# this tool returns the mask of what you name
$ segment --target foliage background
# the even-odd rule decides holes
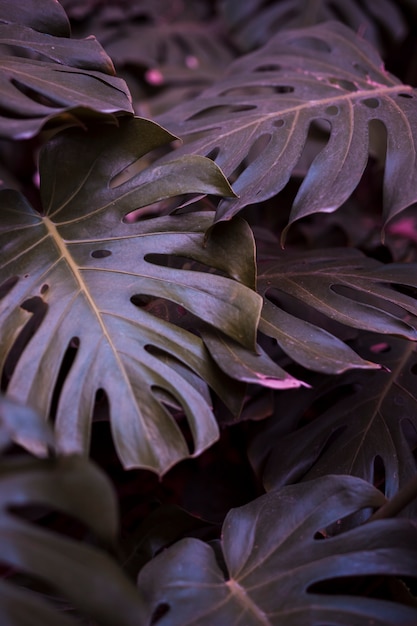
[[[118,2],[64,0],[72,35],[60,6],[44,2],[45,12],[16,10],[18,28],[3,21],[2,52],[13,53],[0,96],[2,210],[2,392],[1,416],[2,466],[2,612],[4,623],[195,624],[410,624],[416,621],[416,502],[414,489],[386,519],[364,523],[373,511],[403,492],[416,478],[416,287],[416,50],[417,6],[412,0],[375,2],[262,1]],[[73,292],[39,293],[67,316],[61,344],[43,321],[45,312],[33,295],[22,302],[14,276],[42,260],[59,273],[47,277],[40,263],[35,287],[68,285],[43,235],[25,239],[33,222],[61,236],[80,268],[97,271],[88,288],[99,311],[125,318],[113,333],[130,339],[116,348],[132,381],[145,381],[131,402],[113,363],[102,378],[91,376],[107,359],[105,351],[89,362],[96,331],[84,312],[63,307]],[[71,69],[46,92],[37,84],[59,64]],[[124,310],[120,304],[126,291],[117,273],[122,270],[136,278]],[[209,156],[221,166],[238,198],[213,166],[189,155]],[[53,426],[53,434],[22,402],[34,406]],[[63,48],[53,54],[44,33],[59,38]],[[108,56],[91,40],[77,41],[94,33]],[[158,121],[169,133],[132,114]],[[13,244],[24,251],[17,266]],[[94,464],[73,454],[87,451]],[[103,263],[111,270],[100,284]]]

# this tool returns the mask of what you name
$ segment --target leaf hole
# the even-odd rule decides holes
[[[325,113],[328,115],[333,116],[337,116],[339,113],[339,108],[333,104],[325,109]]]
[[[370,575],[363,576],[359,575],[332,577],[331,579],[318,581],[307,587],[307,593],[312,594],[335,596],[345,596],[375,598],[394,601],[398,601],[398,597],[394,597],[395,581],[399,582],[395,576],[391,576],[379,574],[374,576]]]
[[[370,351],[375,354],[388,353],[391,349],[390,345],[386,342],[380,342],[371,346],[370,347]]]
[[[313,163],[316,158],[325,147],[330,137],[331,131],[331,123],[327,120],[321,118],[314,120],[310,123],[305,144],[298,161],[293,171],[294,177],[304,178],[307,174]]]
[[[1,377],[0,390],[4,392],[6,391],[17,364],[29,342],[38,330],[44,319],[48,310],[48,306],[41,297],[37,296],[26,300],[19,306],[24,310],[32,314],[30,318],[21,330],[10,349],[5,361]]]
[[[406,92],[402,93],[399,93],[398,96],[399,97],[410,99],[414,98],[413,97],[413,95],[409,93],[405,93]]]
[[[385,495],[385,488],[386,474],[384,461],[380,455],[376,455],[374,459],[373,468],[373,485],[378,489]]]
[[[92,252],[91,251],[91,256],[98,259],[101,258],[105,258],[112,255],[112,253],[110,250],[104,249],[99,249]]]
[[[273,125],[274,127],[281,128],[285,125],[285,121],[281,119],[273,121]]]
[[[207,154],[206,153],[206,157],[214,161],[215,161],[218,156],[220,152],[220,147],[217,147],[213,149]]]
[[[264,64],[254,68],[255,73],[256,72],[275,72],[280,71],[282,70],[282,66],[278,64]]]
[[[181,198],[177,196],[178,197],[166,199],[132,210],[123,217],[122,222],[125,224],[130,224],[145,220],[151,219],[159,216],[168,214],[174,211],[181,202]]]
[[[234,112],[235,107],[231,105],[218,105],[205,108],[190,116],[184,121],[191,121],[204,119],[208,118],[217,117],[223,118],[229,115]]]
[[[112,177],[109,184],[110,190],[119,187],[140,174],[147,169],[151,167],[156,160],[166,154],[169,150],[169,144],[164,144],[163,146],[159,145],[154,148],[145,145],[142,149],[145,153],[125,167]]]
[[[164,321],[171,321],[175,314],[175,305],[170,301],[163,298],[142,294],[135,294],[130,298],[130,302],[137,307]]]
[[[110,418],[110,406],[109,399],[107,394],[103,388],[99,388],[96,392],[92,416],[92,422],[109,422]]]
[[[19,281],[19,277],[18,276],[14,276],[9,278],[2,283],[0,285],[0,300],[4,298],[13,288],[18,282]]]
[[[351,81],[335,77],[331,77],[328,82],[333,85],[342,89],[350,92],[354,92],[358,91],[358,87]]]
[[[274,86],[273,91],[278,94],[283,94],[292,93],[296,90],[295,89],[293,86],[285,85],[281,85],[277,86]]]
[[[48,292],[49,288],[49,285],[45,283],[46,284],[43,284],[40,290],[41,295],[43,295]]]
[[[369,75],[369,73],[367,69],[362,65],[356,62],[352,63],[354,69],[363,77],[367,78]]]
[[[156,624],[169,612],[171,607],[168,603],[162,602],[164,603],[159,603],[154,610],[152,614],[150,622],[150,626],[154,626]]]
[[[53,391],[49,412],[49,419],[53,424],[56,418],[59,401],[64,384],[73,365],[80,346],[80,342],[79,337],[74,336],[70,340],[64,353],[56,379]]]
[[[241,106],[236,106],[231,109],[231,112],[234,113],[246,112],[250,111],[255,110],[258,108],[256,105],[239,105]]]
[[[194,438],[187,418],[180,403],[174,395],[169,390],[157,385],[153,385],[152,390],[161,404],[162,404],[174,420],[187,446],[189,455],[192,456],[195,451]]]
[[[229,97],[230,98],[237,98],[239,97],[246,98],[250,96],[266,97],[275,93],[282,94],[291,93],[295,91],[294,87],[290,85],[271,85],[255,85],[243,88],[239,87],[236,87],[224,90],[220,95]]]
[[[252,163],[257,158],[262,155],[262,154],[269,144],[272,137],[270,133],[266,133],[259,136],[252,145],[249,150],[246,158],[249,163]]]
[[[361,101],[362,103],[363,104],[369,108],[374,109],[378,108],[380,104],[379,100],[376,98],[368,98]]]

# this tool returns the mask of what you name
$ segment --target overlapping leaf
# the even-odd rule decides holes
[[[266,260],[259,259],[258,291],[264,298],[264,306],[259,328],[265,334],[276,339],[281,348],[296,361],[308,368],[326,373],[340,373],[352,367],[373,367],[372,363],[363,359],[327,329],[326,318],[354,328],[406,337],[415,341],[417,337],[417,300],[413,297],[400,292],[398,288],[417,287],[417,266],[413,264],[382,264],[353,249],[341,248],[305,252],[283,251]],[[325,316],[322,327],[308,319],[317,312]]]
[[[182,540],[159,555],[140,572],[138,585],[148,604],[148,616],[157,615],[160,626],[190,625],[207,626],[232,624],[272,626],[310,626],[325,624],[353,626],[364,626],[372,623],[376,626],[409,625],[417,620],[417,608],[370,597],[358,597],[353,590],[348,594],[319,592],[317,584],[339,578],[378,575],[415,575],[417,563],[416,526],[405,520],[385,520],[356,528],[345,533],[320,540],[317,533],[343,517],[367,507],[379,507],[384,501],[382,494],[367,483],[357,478],[328,476],[305,484],[290,486],[263,496],[245,506],[231,511],[224,522],[221,544],[226,572],[221,569],[211,547],[195,539]]]
[[[224,77],[196,98],[168,112],[159,119],[162,123],[186,141],[180,152],[210,155],[233,180],[238,199],[221,201],[217,210],[217,219],[229,219],[246,205],[262,201],[276,194],[287,184],[303,154],[311,125],[315,123],[329,128],[329,139],[313,160],[294,201],[289,224],[302,217],[318,212],[331,212],[341,206],[357,186],[368,160],[370,123],[379,123],[378,132],[387,136],[386,157],[383,190],[384,220],[388,220],[417,200],[415,181],[417,173],[416,149],[417,137],[417,96],[413,90],[385,71],[378,53],[366,42],[340,23],[329,23],[306,29],[281,32],[258,51],[231,64]]]
[[[26,0],[23,2],[13,2],[10,0],[0,0],[0,21],[2,22],[19,24],[33,29],[42,33],[46,33],[60,37],[70,37],[70,25],[65,11],[59,2],[52,0],[43,0],[40,2],[37,0]]]
[[[371,482],[383,480],[387,497],[391,497],[415,475],[416,465],[413,455],[417,435],[416,354],[414,344],[400,339],[377,337],[369,335],[361,339],[360,351],[369,358],[377,357],[384,367],[383,371],[366,374],[351,372],[336,383],[324,388],[315,399],[314,420],[284,436],[280,432],[279,424],[272,421],[255,443],[254,453],[268,459],[264,466],[263,480],[266,487],[271,489],[286,483],[303,479],[307,480],[331,473],[352,474]],[[302,420],[304,414],[300,413],[297,421]]]
[[[344,23],[355,31],[363,33],[364,37],[374,45],[385,47],[390,40],[402,41],[407,32],[407,23],[406,18],[395,0],[382,0],[376,4],[373,0],[322,0],[307,3],[303,0],[279,0],[275,2],[269,2],[265,0],[252,0],[243,3],[238,0],[222,0],[221,6],[227,23],[231,30],[234,40],[238,43],[242,50],[249,50],[261,46],[280,30],[285,29],[310,26],[317,23],[336,19]]]
[[[125,214],[169,196],[186,193],[232,193],[220,171],[212,162],[199,156],[179,159],[156,168],[145,168],[121,183],[118,175],[151,149],[169,141],[173,137],[153,122],[137,118],[124,121],[120,128],[108,127],[105,134],[74,130],[60,133],[43,148],[40,164],[44,216],[38,215],[16,191],[3,191],[0,233],[1,267],[0,358],[9,393],[48,415],[57,392],[59,397],[55,428],[60,448],[69,451],[87,450],[95,396],[101,388],[108,397],[114,441],[124,466],[144,466],[162,472],[190,453],[182,433],[164,405],[172,401],[183,408],[189,422],[195,455],[215,441],[218,431],[206,391],[195,384],[195,374],[201,377],[226,399],[229,391],[222,389],[224,379],[196,335],[150,313],[142,304],[142,296],[168,299],[253,350],[262,299],[252,289],[255,273],[252,233],[243,221],[232,228],[218,229],[204,246],[204,235],[212,220],[210,214],[187,215],[127,223]],[[226,275],[168,267],[165,259],[171,256],[193,259]],[[58,374],[69,350],[74,359],[63,384]]]
[[[114,69],[111,61],[95,38],[91,37],[81,41],[47,33],[36,30],[47,27],[50,5],[44,5],[40,20],[32,19],[25,10],[10,9],[11,2],[3,2],[0,6],[0,43],[2,50],[0,65],[0,136],[15,139],[28,138],[39,132],[44,125],[54,120],[55,125],[79,124],[80,118],[87,118],[95,112],[97,116],[133,113],[129,91],[124,81],[114,76]],[[62,25],[52,6],[51,11],[51,29],[54,33]],[[22,19],[22,11],[31,27],[13,21]]]
[[[61,598],[100,625],[109,626],[116,622],[127,626],[140,623],[143,615],[143,607],[139,594],[114,560],[104,551],[90,545],[57,534],[34,524],[19,515],[19,511],[35,506],[69,515],[83,523],[103,544],[112,547],[117,539],[118,521],[115,496],[110,484],[101,472],[85,459],[77,458],[35,460],[25,457],[3,458],[0,464],[0,524],[1,564],[13,568],[7,577],[3,577],[0,584],[0,621],[5,624],[17,624],[24,626],[36,623],[48,626],[68,626],[78,623],[43,600],[41,596],[29,591],[14,583],[14,573],[28,575],[51,586],[52,593],[62,594]],[[51,435],[41,418],[28,408],[0,398],[0,441],[9,443],[26,439],[28,432],[39,445],[52,447]],[[14,424],[12,436],[6,425]]]

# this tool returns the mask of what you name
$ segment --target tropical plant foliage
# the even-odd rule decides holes
[[[412,0],[373,2],[199,0],[195,2],[20,1],[0,0],[0,480],[2,484],[0,622],[7,624],[167,624],[387,625],[417,623],[417,425],[416,378],[417,302],[417,186],[417,79],[412,62],[417,6]]]

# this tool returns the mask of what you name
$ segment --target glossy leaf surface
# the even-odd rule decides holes
[[[2,47],[0,70],[0,136],[10,139],[26,139],[36,134],[47,124],[53,121],[55,126],[79,125],[94,114],[99,118],[110,114],[110,122],[117,113],[133,114],[129,90],[125,82],[115,76],[112,62],[96,39],[92,37],[80,41],[61,36],[59,15],[55,15],[52,6],[51,31],[59,31],[56,35],[38,31],[48,25],[48,13],[51,3],[44,4],[45,20],[33,18],[21,7],[11,11],[8,2],[0,6],[0,43]],[[13,22],[21,19],[24,12],[30,26]]]
[[[319,539],[317,533],[343,517],[367,507],[380,507],[385,500],[382,494],[367,483],[356,478],[329,476],[306,484],[290,486],[267,494],[242,507],[231,511],[224,522],[221,545],[226,571],[220,568],[211,547],[195,539],[182,540],[159,555],[140,572],[138,584],[149,606],[149,615],[160,610],[162,615],[158,621],[159,626],[228,624],[298,626],[327,624],[353,626],[412,624],[417,618],[417,609],[380,599],[315,590],[318,583],[334,578],[379,575],[415,575],[417,560],[416,544],[417,532],[415,525],[405,520],[385,520],[367,527],[361,526],[340,535]]]
[[[39,594],[24,588],[15,575],[28,576],[49,586],[52,596],[56,595],[101,626],[110,626],[116,623],[127,626],[140,623],[143,617],[143,605],[138,592],[112,557],[104,550],[82,541],[67,537],[35,523],[47,512],[53,511],[70,516],[82,524],[103,546],[114,547],[119,530],[116,499],[110,483],[103,473],[85,459],[73,457],[37,460],[27,456],[15,454],[8,458],[4,456],[0,462],[0,535],[2,568],[11,567],[9,574],[0,581],[0,619],[3,624],[59,626],[70,626],[80,622],[64,614]],[[40,417],[30,409],[1,398],[0,417],[10,422],[16,417],[15,432],[11,436],[8,427],[4,428],[4,420],[0,419],[0,441],[24,439],[28,432],[35,433],[38,443],[51,447],[51,437]]]
[[[222,0],[222,8],[226,21],[232,32],[234,40],[238,43],[242,50],[249,50],[257,47],[276,34],[278,30],[305,27],[321,22],[337,19],[357,32],[361,32],[366,39],[378,47],[386,46],[389,40],[400,40],[405,37],[407,30],[407,23],[406,16],[402,13],[401,8],[395,0],[381,0],[377,3],[373,0],[320,0],[313,2],[305,2],[305,0],[281,0],[272,3],[267,0],[250,0],[243,3],[238,0]]]
[[[304,252],[282,251],[273,258],[259,259],[258,291],[264,298],[264,305],[259,328],[265,334],[276,339],[281,348],[290,356],[305,367],[326,373],[339,373],[354,367],[376,367],[371,363],[363,359],[325,328],[327,320],[363,330],[402,336],[415,341],[417,337],[417,299],[400,291],[400,287],[417,287],[417,268],[415,264],[382,264],[352,249],[340,248]],[[308,320],[314,316],[314,311],[324,315],[323,327]]]
[[[255,53],[242,57],[230,66],[224,76],[199,96],[173,109],[160,118],[161,123],[186,141],[180,152],[211,155],[233,181],[233,188],[240,198],[221,202],[217,210],[217,220],[229,219],[245,206],[270,198],[283,189],[296,169],[305,149],[312,123],[324,132],[322,147],[311,163],[294,201],[289,223],[314,213],[334,211],[346,201],[359,183],[368,160],[371,122],[386,141],[383,211],[385,222],[417,200],[414,182],[417,172],[416,150],[417,134],[416,116],[417,100],[414,90],[386,72],[378,53],[366,42],[340,23],[329,23],[306,29],[281,32]]]
[[[263,473],[265,488],[272,489],[289,482],[312,479],[330,473],[350,474],[362,477],[372,483],[382,479],[386,496],[390,498],[415,475],[416,465],[413,453],[417,432],[416,357],[415,344],[402,340],[368,335],[359,342],[360,351],[369,358],[376,356],[385,369],[379,372],[359,373],[351,372],[332,385],[325,386],[315,399],[315,407],[330,407],[323,410],[313,409],[314,418],[304,425],[283,436],[278,421],[272,421],[256,442],[256,448],[266,460]],[[294,420],[301,421],[302,413]]]
[[[117,176],[150,150],[173,138],[156,124],[139,118],[125,121],[119,129],[109,127],[104,135],[91,133],[87,139],[81,131],[62,132],[43,148],[40,166],[44,216],[34,211],[17,191],[3,191],[0,235],[2,291],[0,327],[3,376],[9,377],[8,392],[48,416],[59,388],[55,427],[60,449],[73,452],[88,449],[92,413],[97,392],[102,389],[108,398],[114,441],[124,466],[143,466],[161,473],[190,453],[178,426],[164,405],[169,398],[183,407],[193,436],[193,453],[197,454],[216,440],[218,431],[207,396],[188,376],[189,369],[210,384],[221,395],[221,377],[198,337],[145,310],[142,299],[162,297],[189,311],[252,350],[261,306],[261,297],[245,285],[254,283],[253,236],[244,222],[238,222],[232,233],[218,228],[204,245],[204,233],[213,221],[209,214],[184,215],[130,223],[125,219],[126,214],[167,197],[185,193],[232,193],[217,166],[202,157],[189,157],[131,174],[123,183]],[[187,257],[226,275],[168,267],[166,258]],[[70,352],[73,356],[63,382],[58,383],[58,374]]]

